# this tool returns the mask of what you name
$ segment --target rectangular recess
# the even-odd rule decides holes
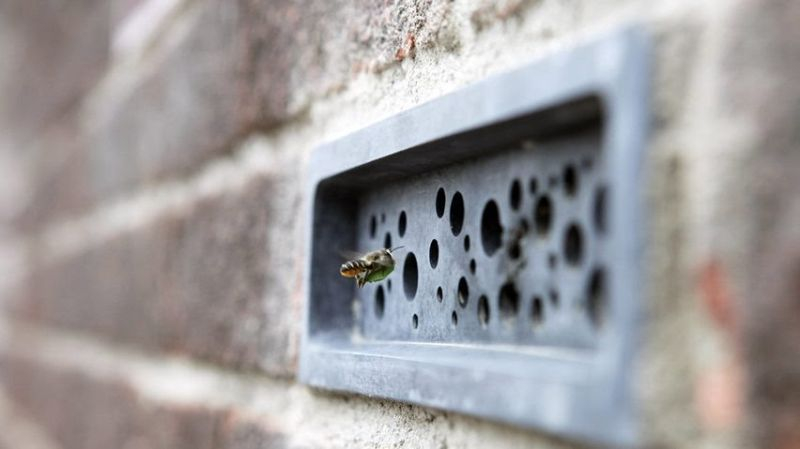
[[[647,38],[637,27],[629,27],[440,98],[327,144],[315,151],[310,164],[307,242],[310,251],[305,282],[307,295],[299,372],[301,381],[320,388],[361,393],[462,412],[602,444],[634,445],[637,433],[632,381],[640,312],[643,212],[640,172],[648,125]],[[397,268],[387,279],[358,288],[338,273],[342,253],[403,245],[395,254]]]

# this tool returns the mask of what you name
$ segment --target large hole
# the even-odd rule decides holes
[[[373,238],[375,237],[377,228],[377,220],[375,216],[373,216],[375,215],[371,216],[369,227],[370,237]]]
[[[436,204],[435,204],[437,216],[440,218],[444,215],[446,203],[446,194],[444,188],[439,188],[437,192],[436,199]]]
[[[499,210],[497,204],[494,200],[490,200],[484,207],[481,220],[481,240],[484,251],[488,256],[492,256],[500,247],[502,243],[502,234],[503,230],[500,218]]]
[[[519,294],[517,289],[513,282],[506,282],[501,288],[499,294],[499,300],[498,305],[501,317],[508,320],[514,318],[517,314],[519,306]]]
[[[407,220],[405,211],[401,211],[398,221],[398,233],[400,237],[403,237],[406,231]]]
[[[463,241],[464,249],[467,253],[470,249],[471,244],[469,235],[466,235],[464,238],[464,243]]]
[[[457,236],[461,231],[463,226],[465,214],[464,202],[462,194],[460,192],[456,192],[451,200],[450,211],[450,224],[453,235]]]
[[[374,311],[377,318],[382,318],[384,313],[385,299],[385,294],[382,286],[379,285],[376,290],[375,295],[375,304]]]
[[[413,253],[409,252],[405,259],[403,270],[403,282],[404,292],[407,298],[410,300],[414,298],[416,294],[418,285],[418,269],[416,257]]]
[[[392,247],[392,242],[391,235],[388,231],[385,236],[384,243],[384,248],[389,249],[393,248]]]
[[[463,277],[461,277],[458,283],[457,294],[458,302],[461,307],[466,307],[469,297],[469,288],[466,279]]]
[[[577,171],[574,165],[570,164],[565,167],[562,175],[565,193],[570,196],[574,196],[578,189],[578,176]]]
[[[439,250],[438,242],[434,238],[431,242],[429,249],[429,261],[431,268],[436,268],[438,264]]]
[[[478,316],[479,322],[483,328],[487,328],[490,315],[488,299],[484,294],[478,299]]]
[[[554,214],[552,200],[545,194],[544,196],[540,197],[535,206],[534,213],[534,221],[536,230],[539,235],[544,236],[549,233],[552,225]]]
[[[582,232],[578,224],[573,222],[574,223],[569,224],[566,231],[564,239],[563,248],[564,257],[566,262],[574,266],[579,264],[582,259],[584,250],[583,245],[584,245]]]
[[[593,271],[590,277],[587,292],[587,312],[592,323],[598,328],[602,326],[605,316],[607,305],[607,288],[604,270],[598,268]]]
[[[593,219],[596,231],[600,233],[605,233],[607,226],[607,190],[605,187],[601,187],[596,190],[593,205]]]
[[[519,209],[521,203],[522,195],[522,187],[520,182],[517,178],[512,182],[509,194],[509,200],[511,208],[515,210]]]
[[[534,327],[540,326],[544,320],[544,306],[542,298],[539,296],[535,296],[532,301],[530,318]]]

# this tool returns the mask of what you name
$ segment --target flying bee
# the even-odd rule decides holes
[[[368,282],[377,282],[383,280],[392,273],[395,267],[395,261],[392,253],[403,247],[398,247],[391,249],[381,249],[369,252],[362,256],[341,264],[340,273],[343,277],[355,278],[357,286],[361,288]]]

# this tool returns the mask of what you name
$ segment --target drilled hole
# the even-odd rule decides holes
[[[384,239],[384,248],[389,249],[393,248],[392,247],[392,243],[391,234],[388,232],[387,232]]]
[[[466,279],[463,277],[461,277],[458,284],[457,295],[458,293],[458,302],[461,307],[466,307],[469,297],[469,288]]]
[[[600,328],[603,324],[607,307],[607,299],[605,273],[603,270],[598,268],[593,271],[589,281],[587,295],[587,311],[591,321],[595,327]]]
[[[483,328],[487,327],[490,315],[488,299],[484,294],[478,299],[478,316],[479,322]]]
[[[451,323],[453,327],[457,326],[458,322],[458,316],[456,311],[453,311],[451,315]]]
[[[419,320],[417,315],[415,313],[412,317],[412,325],[413,329],[417,329],[419,324]]]
[[[384,313],[385,299],[385,294],[382,286],[378,286],[376,290],[375,297],[375,304],[374,311],[377,318],[382,318]]]
[[[484,251],[488,256],[492,256],[500,247],[502,243],[502,236],[503,230],[500,218],[499,210],[497,204],[494,200],[490,200],[484,207],[481,220],[481,241]]]
[[[387,291],[391,292],[392,288],[392,283],[391,279],[387,279],[386,285],[387,287]]]
[[[476,263],[475,259],[471,259],[469,264],[469,268],[470,272],[474,275],[476,272]]]
[[[441,302],[443,301],[443,290],[441,286],[437,288],[436,295],[438,301]]]
[[[552,189],[557,187],[558,185],[558,176],[554,175],[551,175],[548,180],[548,187]]]
[[[578,176],[577,172],[575,168],[571,163],[565,167],[562,175],[565,192],[570,196],[574,196],[576,194],[578,187]]]
[[[535,296],[532,301],[531,314],[530,318],[534,327],[540,326],[544,320],[544,306],[541,297]]]
[[[400,237],[403,237],[406,231],[407,220],[405,211],[401,211],[398,221],[398,233]]]
[[[377,229],[377,220],[375,216],[373,216],[375,215],[371,216],[369,227],[370,237],[373,238],[375,237]]]
[[[593,205],[593,218],[595,229],[600,233],[605,233],[607,224],[607,189],[604,187],[599,187],[595,193]]]
[[[583,247],[583,234],[578,224],[573,222],[568,227],[564,239],[563,250],[565,261],[571,265],[576,266],[581,262],[584,250]]]
[[[537,179],[533,178],[531,180],[530,178],[528,185],[528,189],[530,194],[534,195],[537,193],[538,187],[538,183]]]
[[[437,240],[433,239],[431,242],[429,249],[429,261],[431,268],[436,268],[438,264],[439,248]]]
[[[593,165],[593,162],[591,158],[587,157],[585,157],[581,162],[581,167],[583,170],[587,170],[587,171],[591,169]]]
[[[403,270],[403,282],[404,292],[407,298],[411,301],[415,296],[417,291],[418,281],[418,268],[416,258],[413,253],[409,252],[405,259]]]
[[[386,219],[386,217],[385,213],[381,213],[380,217],[381,223],[385,223]]]
[[[520,181],[516,178],[512,183],[510,188],[509,197],[510,205],[512,209],[517,210],[521,204],[522,194],[522,187]]]
[[[552,306],[557,307],[560,305],[560,296],[558,291],[552,288],[549,292],[549,296],[550,302]]]
[[[534,221],[537,233],[542,236],[544,236],[548,234],[551,228],[553,220],[553,215],[554,215],[552,202],[547,195],[543,196],[537,201],[534,212]]]
[[[450,224],[453,235],[457,236],[461,232],[463,225],[465,213],[463,197],[460,192],[456,192],[451,200],[450,211]]]
[[[443,188],[439,188],[437,192],[436,199],[436,212],[438,217],[440,218],[444,215],[446,203],[446,194]]]
[[[508,282],[500,288],[498,307],[499,305],[500,314],[503,319],[511,319],[517,315],[519,304],[519,294],[516,287],[513,282]]]
[[[464,238],[464,243],[463,241],[464,249],[467,253],[470,249],[470,244],[471,244],[469,235],[466,235]]]
[[[550,253],[548,256],[548,265],[550,269],[555,269],[557,266],[557,257],[555,253]]]

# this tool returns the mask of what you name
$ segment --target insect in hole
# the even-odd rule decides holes
[[[377,282],[383,280],[392,273],[395,267],[395,261],[392,253],[397,250],[403,248],[402,246],[390,249],[386,248],[369,252],[352,260],[348,261],[341,265],[340,270],[340,274],[345,277],[351,278],[355,278],[356,284],[359,288],[363,287],[367,282]]]

